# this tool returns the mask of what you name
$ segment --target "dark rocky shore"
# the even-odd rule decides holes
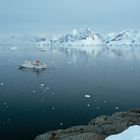
[[[129,127],[135,125],[140,125],[140,109],[135,109],[125,112],[118,112],[114,114],[111,116],[100,116],[90,121],[88,125],[82,126],[76,126],[66,129],[60,130],[50,131],[44,134],[40,135],[35,138],[35,140],[104,140],[106,137],[110,135],[119,133],[125,130]]]

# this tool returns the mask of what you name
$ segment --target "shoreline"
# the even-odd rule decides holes
[[[129,127],[135,125],[140,125],[140,108],[136,109],[133,109],[129,111],[123,112],[119,112],[115,113],[111,116],[105,116],[103,115],[98,117],[91,120],[87,125],[75,126],[65,129],[60,129],[52,131],[49,131],[36,137],[34,140],[103,140],[107,137],[114,134],[117,134],[125,130]]]

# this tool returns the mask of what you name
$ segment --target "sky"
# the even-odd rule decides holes
[[[140,20],[140,7],[139,9],[140,4],[140,0],[0,0],[0,32],[53,32],[57,31],[70,30],[73,28],[83,28],[92,27],[95,31],[102,32],[108,32],[119,31],[127,29],[135,29],[139,30]]]

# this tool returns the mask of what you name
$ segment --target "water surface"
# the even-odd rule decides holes
[[[140,107],[139,97],[140,99],[140,90],[139,86],[140,80],[140,59],[139,55],[140,53],[139,49],[131,49],[128,51],[124,49],[117,51],[105,49],[99,53],[95,55],[95,53],[89,54],[80,51],[70,52],[64,49],[47,49],[47,51],[43,52],[34,45],[7,45],[9,44],[0,46],[0,139],[5,140],[12,140],[10,139],[21,140],[33,139],[38,135],[52,129],[65,128],[69,127],[73,125],[86,124],[93,118],[103,114],[110,115],[117,111],[122,111]],[[27,59],[33,60],[40,59],[48,64],[48,70],[37,71],[26,69],[18,69],[18,64],[22,63]]]

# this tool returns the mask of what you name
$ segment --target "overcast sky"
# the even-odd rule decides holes
[[[14,32],[18,31],[23,32],[21,31],[28,32],[48,31],[63,30],[64,28],[69,31],[69,28],[81,28],[88,27],[92,26],[96,31],[103,32],[119,31],[125,29],[131,28],[132,29],[139,29],[140,21],[140,0],[0,0],[0,32]]]

